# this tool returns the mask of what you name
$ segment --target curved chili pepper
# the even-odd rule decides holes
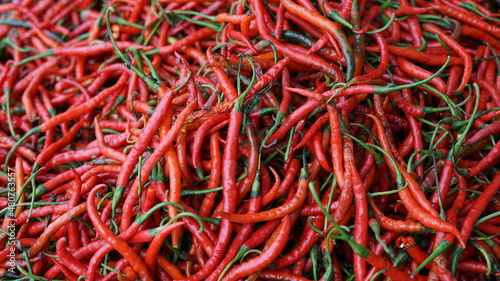
[[[166,152],[173,141],[175,136],[181,128],[184,122],[188,115],[192,113],[197,105],[196,101],[192,101],[179,115],[174,124],[165,137],[160,143],[153,153],[146,161],[141,169],[141,175],[140,179],[139,179],[141,183],[146,182],[154,166],[157,162]],[[130,224],[132,210],[131,209],[133,202],[135,202],[138,195],[137,194],[138,182],[136,180],[133,186],[132,191],[126,199],[124,205],[121,223],[120,227],[122,231],[126,229]],[[118,176],[117,183],[120,178],[121,172]]]
[[[459,54],[462,59],[464,63],[464,68],[462,80],[460,84],[456,90],[455,88],[455,92],[459,92],[463,90],[469,81],[472,73],[472,60],[469,54],[465,50],[462,46],[460,46],[457,42],[447,35],[438,27],[432,24],[424,24],[423,27],[426,30],[435,33],[451,48]]]
[[[298,209],[304,202],[306,198],[309,179],[306,169],[303,166],[299,179],[299,184],[296,192],[292,199],[284,204],[278,207],[269,210],[256,213],[248,214],[235,214],[226,212],[216,211],[215,214],[219,215],[223,218],[237,223],[250,223],[266,221],[286,216]]]
[[[87,267],[82,263],[74,258],[66,249],[66,238],[61,238],[63,239],[59,239],[56,245],[56,252],[60,259],[63,265],[67,267],[69,270],[78,275],[83,275],[87,272]]]
[[[108,228],[104,224],[100,219],[97,210],[95,202],[92,200],[88,200],[84,205],[86,206],[90,217],[94,225],[96,230],[105,241],[107,242],[116,250],[126,258],[134,269],[138,274],[141,280],[153,280],[150,275],[148,271],[147,267],[142,260],[130,247],[124,240],[122,240],[117,236]],[[98,185],[92,189],[89,194],[89,198],[94,198],[98,190],[104,186]]]
[[[307,254],[309,250],[313,247],[320,235],[313,227],[307,225],[305,229],[300,238],[299,243],[291,252],[276,259],[274,262],[276,265],[275,269],[279,269],[290,265],[296,262]],[[317,216],[311,220],[312,225],[318,229],[324,221],[324,216]]]
[[[263,269],[275,259],[281,252],[285,248],[287,240],[285,239],[288,235],[291,229],[291,223],[290,218],[287,214],[282,220],[282,222],[276,230],[276,236],[273,243],[266,248],[268,249],[263,250],[262,254],[255,258],[249,260],[233,268],[226,274],[222,280],[236,280],[239,278],[246,276],[250,273],[259,271]]]
[[[57,232],[60,228],[69,222],[71,217],[80,215],[87,211],[86,203],[82,203],[68,211],[60,216],[47,227],[28,251],[28,256],[33,257],[37,255],[42,249],[50,240],[52,235]]]
[[[315,14],[308,10],[294,3],[290,0],[283,0],[281,3],[292,13],[310,22],[320,28],[331,34],[335,38],[339,44],[345,59],[347,65],[346,80],[350,80],[353,76],[354,72],[354,62],[352,46],[350,44],[346,35],[337,25],[323,17],[318,14]]]
[[[259,31],[264,39],[271,41],[278,51],[289,57],[294,61],[307,64],[314,68],[323,72],[332,77],[336,77],[340,80],[344,79],[341,74],[339,70],[336,66],[330,65],[320,58],[306,55],[300,53],[290,49],[285,46],[268,34],[267,27],[264,21],[264,17],[267,13],[264,9],[263,3],[259,1],[251,2],[254,12],[255,10],[257,24]]]
[[[156,263],[156,258],[159,251],[160,251],[161,245],[165,239],[165,237],[171,233],[179,227],[185,224],[184,222],[177,222],[167,226],[160,231],[155,236],[152,241],[151,240],[150,246],[146,252],[145,257],[145,262],[150,272],[154,272],[154,267]]]
[[[408,204],[407,207],[408,212],[415,218],[427,227],[446,232],[450,232],[455,235],[462,245],[466,245],[461,235],[458,231],[455,226],[441,220],[437,216],[434,209],[426,205],[430,205],[426,199],[420,200],[418,204],[414,197],[420,193],[423,195],[419,189],[415,185],[414,180],[405,170],[398,167],[391,167],[391,170],[398,169],[400,170],[404,177],[408,181],[409,187],[415,192],[411,192],[405,188],[401,191],[399,193],[404,204]],[[383,135],[383,128],[378,118],[372,115],[367,115],[373,119],[376,125],[382,146],[386,151],[389,151],[389,146]],[[433,211],[433,214],[428,212]]]
[[[122,87],[123,87],[128,77],[125,75],[121,76],[117,83],[112,87],[106,89],[101,92],[97,95],[93,97],[85,103],[77,106],[71,109],[57,115],[53,117],[49,120],[41,125],[33,128],[15,143],[12,147],[7,156],[5,160],[5,165],[6,167],[10,159],[16,148],[24,142],[28,138],[33,135],[45,132],[50,129],[54,128],[56,126],[69,121],[93,109],[107,97]]]
[[[392,231],[408,233],[417,233],[426,234],[430,233],[430,229],[424,226],[419,222],[395,220],[385,216],[374,201],[374,200],[368,197],[368,202],[376,218],[380,223],[380,225],[384,228]]]
[[[404,72],[410,76],[412,76],[419,79],[425,79],[432,75],[432,73],[413,64],[407,60],[401,57],[397,57],[397,59],[398,67],[402,68]],[[437,90],[441,92],[442,93],[446,92],[446,85],[442,79],[438,77],[434,77],[430,82],[436,86]]]
[[[491,34],[497,34],[500,32],[500,28],[497,27],[486,22],[480,20],[476,17],[472,17],[463,11],[451,6],[439,3],[428,3],[429,6],[444,14],[466,23],[470,25],[478,28]]]

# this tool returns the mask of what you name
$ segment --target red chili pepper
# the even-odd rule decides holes
[[[295,194],[291,200],[280,206],[269,210],[257,213],[247,214],[235,214],[226,212],[216,211],[215,214],[219,215],[223,218],[237,223],[252,223],[257,222],[268,221],[274,219],[283,217],[290,214],[299,208],[304,202],[306,198],[309,179],[306,171],[304,167],[303,167],[300,174],[299,183],[297,190]]]
[[[462,80],[460,84],[456,90],[455,88],[455,92],[459,92],[463,90],[467,84],[472,73],[472,60],[470,56],[463,47],[459,45],[456,41],[444,33],[440,28],[435,25],[431,24],[424,24],[423,27],[426,30],[436,34],[440,37],[442,41],[459,54],[463,61],[464,65],[463,75]]]
[[[289,253],[280,257],[275,260],[276,269],[280,269],[290,265],[296,262],[301,258],[307,255],[309,251],[319,239],[320,235],[315,229],[308,225],[307,225],[299,240],[299,244]],[[315,216],[311,221],[312,225],[317,228],[321,227],[324,221],[324,216]]]
[[[86,204],[84,204],[87,208],[89,216],[92,221],[96,230],[102,238],[116,250],[126,258],[134,269],[138,274],[141,280],[153,280],[150,275],[148,271],[147,267],[142,260],[130,247],[125,241],[121,239],[117,236],[101,221],[97,211],[96,205],[93,200],[88,200]],[[98,185],[91,190],[89,194],[89,198],[95,198],[97,192],[102,186]]]
[[[61,238],[63,239],[59,239],[56,245],[56,252],[61,261],[61,263],[65,266],[72,272],[78,275],[83,275],[86,273],[87,267],[81,262],[75,259],[66,249],[66,238]]]
[[[56,232],[63,226],[68,223],[71,217],[80,215],[87,211],[86,203],[83,203],[66,212],[60,216],[47,227],[28,251],[28,256],[33,257],[37,255],[47,243],[49,243],[51,236]]]
[[[14,150],[25,140],[32,135],[45,132],[50,129],[54,128],[56,126],[68,121],[85,113],[94,108],[108,96],[118,89],[122,87],[126,81],[127,76],[121,76],[118,82],[112,87],[108,88],[97,95],[87,102],[62,113],[52,118],[48,121],[39,126],[33,128],[21,138],[14,144],[5,161],[7,164]]]
[[[325,170],[329,172],[333,171],[332,167],[330,165],[327,160],[325,152],[323,150],[321,142],[321,137],[322,135],[319,131],[313,138],[311,143],[307,143],[306,145],[311,152],[312,150],[312,152],[323,168]]]
[[[398,65],[407,75],[412,76],[419,79],[425,79],[433,75],[432,74],[432,73],[410,62],[404,58],[402,57],[397,57],[397,61]],[[446,85],[442,79],[438,77],[435,77],[429,82],[435,85],[437,90],[442,93],[446,92]]]
[[[353,66],[354,66],[352,46],[348,42],[347,37],[345,34],[337,25],[317,14],[312,13],[308,10],[296,4],[289,0],[286,0],[281,2],[285,7],[288,10],[292,13],[312,23],[318,27],[328,32],[336,39],[340,46],[345,60],[346,60],[347,68],[346,80],[350,80],[352,78],[354,71]]]
[[[478,28],[493,35],[500,33],[500,28],[481,20],[476,17],[471,17],[466,13],[452,6],[439,3],[428,3],[428,5],[439,12],[456,19],[464,22],[470,25]]]
[[[230,113],[221,113],[223,114],[216,115],[210,118],[201,125],[198,129],[195,134],[195,138],[192,145],[192,152],[193,162],[194,168],[199,169],[201,168],[200,157],[201,147],[203,143],[204,138],[208,129],[212,127],[218,123],[221,123],[229,119]]]
[[[268,279],[282,280],[299,281],[306,281],[311,280],[304,277],[298,276],[294,274],[284,271],[264,270],[260,272],[259,277],[265,278]]]
[[[408,233],[417,233],[426,234],[430,233],[430,230],[419,222],[395,220],[388,217],[384,215],[372,198],[368,198],[368,201],[376,219],[380,222],[380,225],[384,228],[388,230],[399,232]]]
[[[473,167],[463,170],[460,171],[461,174],[464,174],[469,177],[474,176],[482,172],[486,169],[493,166],[498,158],[498,153],[500,150],[500,144],[497,143],[490,151],[487,155],[473,166]]]
[[[154,272],[156,262],[156,258],[159,251],[160,251],[161,245],[164,241],[167,235],[171,233],[179,227],[185,224],[184,222],[177,222],[167,226],[157,233],[153,239],[150,244],[150,246],[146,252],[145,257],[145,261],[148,268],[150,272]]]
[[[263,269],[275,259],[284,249],[287,243],[287,239],[285,238],[289,235],[291,228],[291,222],[289,216],[285,216],[282,220],[282,222],[276,230],[276,236],[273,242],[267,248],[262,251],[262,254],[255,258],[249,260],[233,268],[224,276],[223,280],[236,280],[241,277],[248,276],[250,273],[257,272]]]
[[[446,232],[450,232],[455,235],[462,245],[466,244],[457,229],[452,225],[439,219],[434,209],[428,205],[430,205],[427,199],[419,199],[418,204],[414,197],[415,196],[423,195],[415,181],[409,174],[396,163],[396,167],[390,166],[392,172],[398,168],[408,183],[409,187],[402,190],[399,194],[409,213],[421,223],[430,228]],[[373,119],[377,127],[379,139],[384,149],[389,152],[389,145],[383,134],[383,128],[378,118],[372,115],[367,115]]]
[[[0,159],[5,164],[0,182],[15,195],[15,206],[8,197],[1,197],[0,267],[11,267],[8,258],[12,246],[16,253],[14,263],[29,278],[77,280],[83,274],[90,280],[134,280],[142,277],[161,280],[274,279],[375,279],[377,271],[391,279],[464,280],[471,276],[498,271],[498,218],[485,218],[500,209],[500,200],[496,197],[497,119],[500,100],[496,90],[499,84],[497,27],[494,21],[495,13],[484,3],[427,2],[398,0],[395,7],[367,1],[313,2],[308,0],[252,1],[247,5],[225,1],[179,0],[120,4],[112,17],[99,11],[86,0],[74,3],[28,0],[18,4],[2,4],[0,71],[2,112],[0,116]],[[417,233],[421,245],[408,248],[409,259],[392,251],[402,233]],[[220,213],[250,220],[237,223],[219,217]],[[82,200],[94,203],[92,210],[80,210]],[[465,240],[474,225],[479,239]],[[474,100],[467,85],[472,84],[480,94]],[[115,248],[135,257],[112,254]],[[0,271],[0,275],[12,280],[11,271]],[[284,219],[288,220],[288,233],[281,232]],[[107,33],[100,22],[104,15],[108,23]],[[113,237],[94,230],[111,229]],[[460,247],[448,252],[458,237]],[[8,233],[14,234],[17,242],[11,245]],[[342,265],[352,263],[352,270],[343,270]],[[426,266],[426,277],[417,275]],[[123,62],[117,62],[112,48]],[[107,189],[92,190],[105,184]],[[314,251],[321,246],[321,257]]]
[[[468,239],[472,231],[474,225],[477,220],[486,207],[491,198],[496,194],[500,187],[500,175],[496,174],[491,182],[479,197],[475,203],[473,209],[470,210],[462,224],[461,235],[464,239]]]
[[[156,129],[160,123],[163,118],[171,108],[171,105],[173,97],[173,92],[166,88],[163,88],[159,91],[163,91],[162,98],[160,102],[157,106],[153,114],[149,120],[145,128],[141,132],[139,138],[134,146],[127,156],[127,158],[123,165],[117,180],[117,185],[123,188],[125,187],[131,172],[135,165],[137,164],[138,158],[146,149],[148,144],[151,140],[156,131]]]
[[[336,77],[339,79],[344,80],[338,69],[332,65],[327,64],[325,61],[316,57],[304,55],[288,48],[282,44],[270,35],[267,30],[267,27],[264,21],[264,18],[267,13],[264,9],[263,4],[257,1],[251,3],[252,7],[255,12],[258,29],[264,39],[272,42],[276,47],[279,52],[290,57],[294,61],[312,66],[314,68],[332,77]],[[348,47],[344,50],[347,51]]]

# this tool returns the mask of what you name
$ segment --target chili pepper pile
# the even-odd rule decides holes
[[[357,0],[329,1],[289,0],[205,1],[193,0],[81,1],[24,0],[0,4],[0,160],[2,171],[0,175],[0,277],[6,280],[383,280],[490,280],[500,274],[500,173],[500,121],[500,27],[496,1]]]

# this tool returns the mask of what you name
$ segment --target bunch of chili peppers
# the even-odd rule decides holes
[[[0,225],[0,278],[4,280],[461,280],[489,280],[500,275],[500,141],[500,28],[497,1],[425,0],[256,0],[238,1],[162,0],[156,1],[24,0],[0,4],[0,164]]]

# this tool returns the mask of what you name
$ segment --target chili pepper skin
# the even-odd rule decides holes
[[[257,272],[263,269],[277,257],[285,247],[287,242],[286,238],[290,232],[291,226],[290,217],[287,215],[283,217],[282,222],[276,230],[277,233],[273,243],[266,249],[258,257],[249,260],[237,266],[232,269],[224,276],[223,280],[229,281],[230,280],[237,280],[237,279],[248,275],[253,272]]]
[[[328,106],[327,108],[328,112],[329,122],[331,129],[330,151],[332,156],[333,169],[339,183],[339,186],[343,187],[345,180],[345,175],[343,162],[343,158],[342,139],[340,127],[340,119],[338,111],[334,107]]]
[[[381,60],[377,68],[374,70],[364,75],[356,76],[353,78],[359,81],[372,79],[377,78],[379,78],[382,74],[386,72],[389,64],[389,60],[388,59],[389,53],[388,46],[381,34],[378,33],[374,34],[376,40],[380,47]]]
[[[470,25],[478,28],[493,35],[493,34],[497,34],[500,32],[500,28],[482,21],[475,17],[471,17],[466,13],[454,7],[447,5],[436,3],[428,3],[429,6],[438,11],[444,14],[462,21]]]
[[[369,198],[368,201],[373,212],[375,217],[376,217],[382,227],[389,230],[394,231],[406,233],[416,233],[427,234],[431,231],[419,222],[407,221],[400,221],[389,218],[383,215],[383,214],[376,204],[373,199]]]
[[[476,165],[472,167],[467,169],[462,169],[458,172],[468,177],[477,175],[486,169],[496,164],[495,163],[495,162],[498,158],[498,153],[500,150],[500,145],[497,143],[485,157],[479,161]]]
[[[154,128],[157,127],[160,121],[166,114],[170,108],[170,105],[173,99],[173,93],[169,89],[163,88],[159,91],[163,91],[162,98],[156,109],[151,117],[148,122],[147,127],[143,129],[136,144],[129,153],[117,180],[117,185],[124,188],[132,170],[137,162],[138,157],[146,150],[147,143],[152,139],[155,132]]]
[[[319,233],[316,232],[312,227],[308,227],[301,237],[299,245],[295,248],[289,253],[280,257],[275,261],[276,269],[279,269],[290,265],[294,263],[302,257],[305,256],[317,240],[319,237]],[[319,227],[324,221],[324,217],[318,216],[312,222],[315,227]]]
[[[304,104],[296,110],[285,119],[282,124],[274,133],[268,140],[268,143],[271,144],[284,137],[293,125],[295,124],[302,118],[308,114],[322,104],[316,100],[310,100]]]
[[[177,228],[185,224],[184,222],[178,222],[170,225],[161,230],[153,239],[150,245],[153,245],[147,249],[145,256],[145,260],[146,264],[151,272],[154,272],[154,267],[156,263],[156,257],[158,252],[159,252],[161,244],[166,236],[168,235]]]
[[[79,261],[74,258],[65,248],[66,238],[59,239],[56,245],[57,249],[57,253],[61,260],[61,261],[69,270],[78,275],[83,275],[86,273],[87,269],[85,265]]]
[[[259,92],[263,88],[268,85],[274,80],[277,78],[277,77],[290,62],[291,61],[290,57],[285,57],[280,61],[268,70],[253,86],[251,90],[246,97],[247,100],[254,96],[255,93]]]
[[[316,69],[323,72],[332,77],[336,77],[340,80],[344,80],[344,76],[340,75],[341,71],[335,66],[331,65],[327,63],[323,60],[313,56],[308,56],[296,51],[286,47],[268,33],[266,25],[264,19],[266,13],[263,5],[260,1],[256,1],[251,3],[252,9],[255,11],[257,24],[259,31],[265,40],[271,41],[277,48],[281,52],[285,55],[289,56],[292,60],[296,62],[303,63],[308,62],[307,64]]]
[[[418,204],[408,190],[404,189],[399,193],[404,204],[408,204],[407,210],[408,210],[410,214],[424,225],[430,228],[442,231],[449,232],[453,233],[458,239],[463,246],[465,243],[455,226],[441,220],[434,215],[428,212],[428,210],[435,210],[431,208],[422,209]],[[378,118],[372,115],[367,115],[374,120],[378,130],[379,135],[379,139],[384,140],[382,133],[383,127]],[[405,170],[397,167],[393,167],[390,169],[399,169],[405,175],[405,179],[411,181],[414,179],[405,172]],[[389,146],[386,141],[382,141],[382,147],[387,151],[389,151]],[[410,183],[408,184],[411,186],[414,184]],[[421,204],[426,201],[420,201]]]
[[[354,156],[354,151],[352,139],[346,138],[344,144],[344,154],[346,165],[346,169],[349,169],[352,176],[354,198],[356,211],[355,214],[355,221],[356,225],[360,225],[354,230],[354,242],[366,247],[368,242],[368,205],[365,188],[356,167]],[[367,269],[367,265],[363,258],[355,254],[354,258],[356,275],[361,276],[357,278],[365,277]]]
[[[497,174],[475,203],[473,209],[470,210],[462,224],[461,232],[461,236],[465,239],[469,238],[472,231],[473,226],[493,196],[496,194],[500,187],[500,175]]]
[[[192,33],[181,40],[177,41],[176,43],[161,47],[159,49],[155,50],[156,49],[150,50],[150,53],[158,53],[162,55],[165,55],[170,54],[174,52],[184,46],[189,45],[193,42],[197,41],[201,39],[212,35],[216,33],[213,29],[206,27],[208,28],[203,28],[194,33]]]
[[[332,167],[330,165],[327,160],[327,158],[323,150],[321,143],[321,135],[319,132],[313,137],[312,144],[309,143],[305,145],[313,152],[313,153],[320,163],[323,168],[324,169],[329,172],[333,171]]]
[[[397,58],[398,67],[402,68],[404,72],[411,76],[415,77],[419,79],[424,79],[432,75],[432,73],[413,64],[407,60],[401,57]],[[446,85],[443,80],[438,77],[436,77],[429,82],[433,84],[434,84],[437,90],[441,92],[446,92]]]
[[[304,145],[310,140],[311,140],[316,133],[328,122],[329,118],[328,114],[325,114],[318,118],[315,122],[309,129],[306,133],[303,138],[294,148],[294,150],[301,148]]]
[[[33,257],[39,253],[42,249],[49,241],[52,235],[56,232],[63,226],[68,223],[70,218],[73,216],[78,216],[87,211],[86,203],[82,203],[60,216],[46,228],[36,241],[28,251],[28,256]]]
[[[212,68],[221,87],[225,90],[227,97],[227,101],[233,101],[237,99],[238,95],[236,90],[234,86],[231,82],[229,78],[223,70],[219,67],[210,67]],[[210,50],[207,50],[208,57],[212,57]]]
[[[121,76],[119,80],[115,86],[108,88],[92,98],[92,99],[83,104],[82,104],[51,118],[51,119],[39,126],[33,128],[21,138],[17,142],[11,149],[5,160],[5,166],[7,166],[10,158],[13,153],[18,146],[25,140],[32,135],[45,132],[50,129],[65,122],[69,121],[74,118],[83,114],[94,108],[108,96],[121,87],[125,84],[127,76]]]
[[[427,257],[427,255],[424,251],[420,249],[418,245],[411,236],[405,237],[400,236],[397,240],[396,243],[400,248],[404,248],[417,263],[420,264],[424,262]],[[432,265],[431,264],[427,264],[425,268],[430,269],[431,269]]]
[[[483,30],[466,25],[462,25],[461,31],[461,35],[462,35],[473,38],[479,40],[487,42],[497,49],[500,48],[500,44],[499,40],[489,34]]]
[[[242,245],[251,233],[253,228],[253,224],[244,224],[239,230],[238,234],[232,242],[229,249],[226,253],[226,257],[224,257],[220,264],[206,280],[212,280],[221,276],[221,273],[226,271],[227,266],[231,261],[240,256],[240,254],[245,252],[246,247]],[[249,203],[248,213],[252,213],[257,212],[261,206],[260,185],[259,180],[260,174],[260,170],[257,172],[255,180],[252,185],[251,189],[251,200]],[[249,142],[255,142],[255,132],[252,125],[245,125],[245,130],[246,132],[252,140]],[[257,144],[255,143],[250,145],[253,146]]]
[[[406,272],[400,270],[396,268],[386,259],[380,256],[375,254],[371,251],[369,249],[365,248],[358,244],[354,244],[350,243],[352,247],[356,247],[353,249],[361,256],[366,259],[368,263],[380,270],[386,270],[385,274],[389,277],[394,280],[409,280],[413,279],[420,280],[425,280],[425,277],[420,275],[414,276],[410,276],[410,274]]]
[[[97,143],[99,150],[102,154],[108,157],[121,162],[125,162],[126,158],[126,156],[122,153],[111,148],[106,146],[104,142],[104,137],[101,130],[101,126],[99,125],[99,121],[95,119],[95,122]]]
[[[216,115],[212,117],[203,123],[196,132],[195,138],[193,142],[192,148],[192,152],[193,162],[194,168],[198,169],[201,168],[200,158],[199,154],[200,154],[201,145],[203,144],[203,139],[205,136],[207,130],[214,125],[223,121],[229,119],[230,113],[221,113],[223,114]]]
[[[260,177],[262,171],[259,166],[259,145],[258,143],[255,129],[253,125],[247,124],[244,129],[245,133],[248,137],[248,141],[250,150],[250,154],[246,156],[248,160],[248,171],[247,175],[238,185],[238,199],[240,200],[250,192],[255,182],[257,177]],[[257,195],[249,194],[252,198]],[[260,186],[258,191],[260,193]]]
[[[298,209],[304,202],[306,198],[309,180],[306,169],[303,166],[299,180],[299,184],[296,192],[292,199],[284,204],[278,207],[265,211],[257,213],[247,214],[234,214],[220,211],[216,211],[215,214],[219,215],[224,218],[233,222],[240,223],[252,223],[266,221],[286,216]]]
[[[179,117],[174,123],[174,124],[166,136],[162,139],[160,143],[156,149],[146,161],[141,169],[141,176],[139,179],[140,183],[146,182],[154,166],[157,162],[167,151],[170,145],[173,141],[176,134],[178,133],[187,117],[194,109],[196,105],[196,101],[192,101],[179,115]],[[136,179],[132,187],[132,191],[126,199],[124,204],[128,207],[124,207],[120,226],[123,232],[131,223],[132,202],[135,202],[138,195],[136,191],[139,183]],[[117,181],[120,179],[118,177]]]
[[[85,124],[84,122],[80,122],[76,124],[69,130],[67,135],[56,142],[52,144],[45,150],[41,153],[38,156],[34,166],[34,169],[38,169],[38,166],[42,166],[48,161],[48,157],[52,156],[55,152],[72,141],[82,126],[86,125]]]
[[[431,32],[435,33],[447,44],[458,53],[464,62],[464,68],[462,80],[460,84],[456,90],[455,88],[455,92],[458,92],[464,89],[469,80],[472,73],[472,60],[469,54],[458,44],[451,38],[447,35],[442,32],[438,27],[432,24],[424,24],[424,29]]]
[[[314,46],[315,42],[308,37],[302,34],[295,32],[291,30],[283,30],[281,38],[286,40],[288,42],[300,45],[307,48],[310,48]],[[328,58],[333,61],[340,61],[344,60],[342,56],[335,51],[334,49],[327,46],[325,46],[317,51],[318,53]]]
[[[499,272],[500,199],[498,195],[500,90],[500,28],[492,1],[460,1],[274,0],[260,1],[198,0],[122,1],[108,9],[88,1],[23,0],[0,4],[0,161],[0,278],[46,280],[247,280],[482,280]]]
[[[347,67],[346,80],[350,80],[353,76],[354,72],[354,66],[353,51],[351,45],[350,45],[344,32],[336,25],[332,22],[328,20],[317,14],[312,13],[308,10],[294,3],[290,0],[285,0],[281,2],[285,7],[288,10],[292,13],[307,20],[312,23],[318,27],[323,29],[330,33],[338,42],[341,48],[343,54],[346,61]]]
[[[259,277],[270,279],[274,279],[278,280],[283,279],[281,280],[301,281],[307,281],[311,280],[304,277],[298,276],[294,274],[288,272],[282,271],[264,270],[260,272]]]
[[[126,258],[138,274],[141,280],[153,280],[150,275],[148,271],[147,267],[142,260],[130,247],[126,242],[118,237],[108,228],[102,222],[99,217],[95,203],[93,200],[88,200],[85,204],[89,213],[89,215],[97,231],[103,239],[111,245],[116,250]],[[98,190],[104,186],[98,185],[92,189],[89,194],[89,198],[94,198]]]

